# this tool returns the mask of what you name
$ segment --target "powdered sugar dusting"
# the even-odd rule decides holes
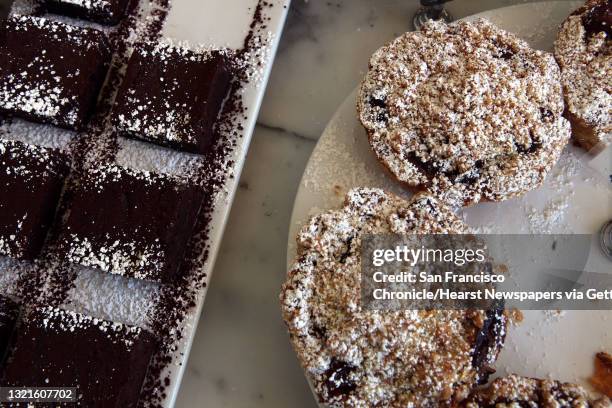
[[[126,275],[133,276],[138,279],[156,279],[163,269],[163,249],[158,242],[150,244],[131,240],[128,235],[108,237],[108,242],[97,243],[95,248],[87,237],[80,237],[75,234],[71,234],[65,238],[64,243],[68,249],[66,256],[69,261],[88,267],[95,267],[103,271],[119,275]],[[101,243],[102,247],[96,248]]]
[[[73,288],[64,307],[69,309],[81,311],[87,315],[94,316],[107,320],[119,321],[126,324],[147,328],[152,311],[159,294],[159,285],[153,282],[131,279],[127,279],[93,270],[81,268],[77,273]]]
[[[73,5],[94,12],[103,13],[107,13],[111,11],[111,2],[107,0],[55,0],[63,3]]]
[[[0,292],[4,295],[17,297],[19,293],[18,283],[20,276],[24,275],[31,266],[28,262],[20,262],[8,257],[0,256]]]
[[[32,178],[43,179],[60,174],[65,169],[57,164],[57,151],[42,147],[9,140],[4,140],[0,139],[0,172],[12,178],[18,178],[27,184],[31,182]]]
[[[569,199],[566,197],[548,202],[542,210],[537,209],[532,207],[528,213],[529,225],[532,233],[543,234],[559,233],[562,232],[570,233],[569,226],[563,221],[569,205]]]
[[[187,181],[184,175],[180,176],[174,176],[138,169],[127,167],[123,167],[112,162],[111,164],[93,167],[88,170],[84,180],[80,185],[84,190],[102,191],[106,185],[117,182],[126,177],[140,181],[149,186],[155,186],[160,183],[165,184],[176,184],[178,189],[182,185],[186,185]]]
[[[62,331],[74,331],[94,327],[101,332],[105,333],[108,338],[122,343],[129,349],[139,337],[142,333],[142,329],[133,326],[129,326],[115,322],[107,321],[67,310],[50,307],[46,307],[37,310],[38,314],[37,318],[44,329]]]
[[[51,126],[31,122],[16,118],[11,118],[0,123],[0,138],[5,139],[20,141],[27,144],[40,146],[67,151],[69,143],[77,136],[76,132]]]
[[[116,159],[117,164],[124,167],[129,167],[137,163],[138,169],[146,171],[150,173],[159,173],[168,174],[191,180],[195,179],[195,175],[205,166],[206,159],[200,155],[190,154],[132,139],[122,139],[118,139],[118,151]]]

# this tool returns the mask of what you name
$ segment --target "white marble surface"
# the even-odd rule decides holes
[[[411,29],[411,16],[418,6],[417,0],[348,0],[342,1],[294,0],[254,136],[219,255],[176,408],[217,407],[317,407],[289,344],[280,316],[278,294],[286,269],[286,243],[293,201],[302,172],[319,135],[338,106],[357,83],[367,66],[368,57],[375,49],[401,32]],[[456,0],[448,4],[448,9],[458,18],[486,10],[524,2],[513,0]]]

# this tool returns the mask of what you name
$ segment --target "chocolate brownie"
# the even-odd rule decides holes
[[[4,368],[1,382],[3,386],[54,387],[77,387],[78,406],[90,408],[131,408],[137,406],[144,380],[153,354],[156,348],[156,343],[152,335],[142,329],[114,322],[107,321],[65,310],[47,307],[28,311],[18,324],[11,350]]]
[[[203,189],[170,176],[126,168],[111,164],[88,171],[82,175],[77,187],[70,194],[68,216],[61,234],[60,247],[70,261],[116,274],[148,280],[168,282],[173,280],[180,266],[188,241],[191,237],[204,196]]]
[[[19,305],[8,298],[0,295],[0,365],[3,361],[6,354],[8,345],[12,335],[19,312]]]
[[[585,389],[575,384],[561,382],[553,380],[545,380],[522,377],[515,375],[494,380],[490,385],[483,389],[476,390],[461,406],[465,408],[484,408],[527,407],[558,408],[612,408],[612,404],[608,398],[604,397],[598,399],[590,396]]]
[[[612,143],[612,0],[590,0],[570,15],[562,25],[555,44],[555,54],[561,70],[566,106],[566,114],[572,125],[573,139],[588,151],[600,143],[604,145]]]
[[[55,214],[64,184],[65,179],[69,171],[69,158],[58,150],[25,144],[17,141],[0,140],[0,209],[0,254],[20,259],[34,259],[40,251]]]
[[[370,61],[369,70],[361,86],[358,97],[359,117],[368,134],[370,146],[378,158],[397,180],[410,190],[429,190],[454,206],[469,205],[482,201],[500,201],[519,196],[541,185],[560,155],[570,136],[569,122],[563,117],[564,105],[559,68],[551,54],[531,48],[528,43],[484,20],[473,22],[459,22],[449,25],[439,21],[426,23],[421,31],[406,33],[375,52]]]
[[[299,232],[297,260],[289,271],[280,296],[283,315],[294,347],[310,381],[322,404],[335,407],[427,407],[448,406],[467,397],[473,386],[487,380],[505,338],[507,320],[500,310],[481,311],[449,310],[368,310],[361,305],[361,245],[365,236],[377,234],[456,234],[468,232],[468,228],[447,206],[432,196],[421,193],[407,201],[378,189],[359,188],[349,191],[344,207],[314,216]]]
[[[194,153],[204,154],[213,141],[214,126],[225,98],[229,89],[231,77],[226,56],[220,51],[197,52],[169,44],[147,42],[136,47],[129,61],[125,78],[118,93],[113,111],[113,122],[122,135],[132,137]]]
[[[46,0],[45,6],[48,11],[54,13],[88,20],[102,24],[110,25],[114,25],[120,22],[125,15],[129,0]]]
[[[31,120],[48,123],[67,128],[79,130],[84,127],[96,103],[99,92],[105,79],[111,57],[111,53],[105,35],[100,31],[94,29],[77,27],[44,18],[31,16],[15,16],[0,25],[0,78],[0,111]]]

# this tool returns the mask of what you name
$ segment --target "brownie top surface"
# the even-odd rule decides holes
[[[5,35],[10,38],[10,32],[19,33],[22,39],[28,38],[32,41],[42,46],[46,45],[51,50],[53,49],[49,45],[68,44],[79,48],[73,48],[75,53],[92,50],[104,52],[108,52],[108,43],[105,34],[101,31],[96,29],[70,25],[62,22],[41,17],[31,16],[14,16],[6,20]],[[21,47],[14,47],[13,44],[2,44],[9,49],[13,50]],[[23,46],[23,44],[17,43],[16,45]]]
[[[19,305],[8,298],[0,295],[0,362],[3,360],[17,319],[19,314]]]
[[[158,280],[178,262],[195,223],[204,195],[203,189],[175,177],[122,167],[112,164],[90,170],[83,174],[73,195],[62,241],[67,246],[66,251],[69,260],[87,266],[95,267],[114,273],[145,279]]]
[[[18,180],[23,188],[35,188],[37,184],[29,184],[35,180],[42,181],[57,177],[64,178],[68,169],[68,158],[65,154],[58,150],[34,145],[26,144],[18,141],[6,140],[0,140],[0,183],[4,184],[9,182],[9,180]]]
[[[49,0],[56,3],[61,4],[68,5],[80,8],[84,10],[99,12],[113,12],[117,5],[121,0]]]
[[[0,53],[4,55],[0,62],[0,108],[8,111],[62,123],[67,126],[77,126],[91,103],[93,92],[97,92],[92,82],[100,80],[100,67],[110,60],[110,50],[105,35],[98,30],[73,26],[44,18],[29,16],[21,16],[8,19],[0,28]]]
[[[120,22],[125,15],[129,0],[45,0],[48,11],[59,14],[87,20],[106,25],[114,25]]]
[[[102,193],[107,186],[115,184],[122,184],[125,189],[129,191],[133,191],[142,189],[143,194],[149,194],[161,189],[173,189],[178,191],[182,189],[188,188],[188,184],[181,178],[153,172],[125,167],[114,164],[109,164],[90,169],[83,174],[82,181],[79,186],[81,190],[85,191]]]
[[[69,170],[69,158],[58,150],[23,143],[16,141],[0,140],[0,209],[0,254],[19,258],[36,256],[42,244],[50,219],[54,213],[63,184],[64,179]]]
[[[87,333],[89,340],[96,338],[102,341],[109,341],[128,351],[132,349],[135,343],[142,341],[151,341],[151,334],[138,327],[125,325],[125,324],[100,319],[75,312],[57,308],[49,307],[44,307],[29,312],[27,320],[29,325],[50,333],[70,332],[77,336],[83,333]]]
[[[224,51],[193,51],[183,47],[165,43],[146,42],[137,46],[130,60],[127,73],[114,110],[114,121],[119,129],[162,142],[197,144],[204,127],[210,127],[216,118],[222,99],[215,96],[227,89],[229,82],[227,71],[227,57]]]
[[[0,295],[0,334],[5,333],[8,326],[12,326],[14,323],[16,318],[19,311],[19,307],[17,303],[6,297]]]
[[[116,322],[108,321],[66,310],[50,307],[29,309],[22,317],[17,327],[12,348],[3,371],[3,384],[13,386],[77,387],[79,406],[91,408],[129,408],[136,407],[152,356],[156,349],[156,341],[150,333],[140,328]]]

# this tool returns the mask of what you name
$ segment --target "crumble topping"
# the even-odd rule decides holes
[[[589,382],[593,385],[593,387],[608,397],[612,398],[612,355],[606,352],[602,351],[596,354],[594,362],[594,374],[589,378]]]
[[[558,67],[551,54],[531,49],[526,42],[482,19],[474,23],[460,22],[450,25],[440,22],[430,22],[419,32],[406,33],[374,53],[370,61],[370,68],[362,84],[357,101],[360,120],[368,132],[371,146],[378,157],[397,179],[412,189],[421,190],[428,189],[453,205],[468,205],[483,200],[501,201],[521,194],[540,185],[558,158],[570,135],[569,123],[562,116],[564,107]]]
[[[499,408],[528,407],[557,408],[561,407],[590,408],[608,408],[612,407],[610,400],[604,397],[599,399],[591,398],[585,389],[578,385],[552,380],[545,380],[521,377],[516,375],[496,379],[487,387],[481,390],[477,390],[463,406],[466,408],[493,407]]]
[[[451,210],[430,195],[418,195],[408,202],[381,190],[363,188],[351,190],[342,209],[324,213],[314,217],[304,226],[298,236],[298,257],[288,274],[280,296],[284,318],[297,354],[322,403],[332,407],[411,406],[444,406],[466,397],[472,386],[485,377],[502,344],[505,331],[505,318],[500,314],[495,317],[500,335],[485,346],[484,361],[474,365],[475,340],[487,317],[485,311],[365,311],[360,308],[360,247],[363,236],[373,234],[390,234],[467,233],[467,227]]]
[[[586,136],[582,134],[575,135],[580,143],[587,148],[591,148],[600,142],[608,144],[612,141],[612,45],[610,36],[612,16],[612,3],[608,0],[592,0],[568,17],[562,26],[555,44],[555,55],[561,68],[561,75],[568,112],[574,126],[574,133],[587,132]]]

